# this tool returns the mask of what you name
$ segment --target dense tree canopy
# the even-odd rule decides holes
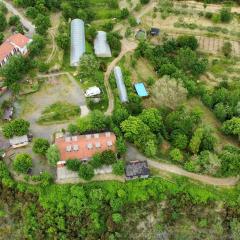
[[[14,170],[20,173],[28,173],[28,172],[32,166],[32,159],[30,155],[25,153],[23,153],[16,155],[16,156],[13,162],[13,166]]]
[[[56,145],[51,145],[48,149],[46,153],[46,156],[48,160],[50,165],[52,166],[56,166],[57,162],[60,161],[60,154],[59,150]]]
[[[22,119],[16,119],[8,123],[6,123],[3,127],[3,133],[6,138],[10,138],[14,136],[22,136],[26,134],[28,134],[30,125],[30,123]]]
[[[33,151],[36,153],[44,156],[45,155],[47,151],[50,146],[50,145],[47,139],[42,138],[38,138],[34,140],[33,147]]]

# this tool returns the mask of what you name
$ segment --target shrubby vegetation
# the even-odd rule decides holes
[[[23,153],[16,155],[16,156],[13,162],[13,167],[16,172],[23,173],[28,173],[28,172],[32,166],[32,159],[30,155],[25,153]]]
[[[239,116],[240,110],[239,106],[240,92],[240,86],[238,82],[229,83],[227,82],[222,82],[220,85],[212,90],[205,90],[201,95],[202,100],[208,107],[212,109],[216,117],[223,123],[222,130],[225,134],[234,136],[239,137],[240,133],[240,123]]]
[[[42,116],[39,118],[38,122],[41,123],[46,123],[58,121],[68,120],[72,118],[80,115],[80,110],[79,106],[65,102],[57,102],[49,106],[42,112]]]
[[[195,51],[198,45],[196,39],[191,36],[179,36],[176,41],[174,39],[166,41],[162,45],[154,47],[145,42],[141,42],[138,47],[135,54],[137,58],[141,56],[147,58],[151,62],[153,66],[155,71],[161,76],[168,75],[173,78],[177,80],[182,82],[184,87],[188,90],[189,95],[191,96],[199,94],[197,85],[196,81],[197,77],[206,71],[207,63],[207,59],[199,56]]]
[[[48,160],[50,165],[52,166],[56,166],[57,162],[60,161],[60,153],[57,147],[55,146],[57,145],[52,145],[47,149],[46,156]]]
[[[30,123],[22,119],[15,119],[10,122],[5,124],[3,127],[3,133],[6,138],[12,138],[14,136],[22,136],[28,134],[30,125]]]
[[[54,238],[61,239],[97,239],[102,238],[109,239],[136,239],[143,230],[138,231],[137,226],[152,213],[158,214],[153,223],[153,228],[159,231],[159,227],[164,231],[168,232],[172,236],[181,236],[185,239],[192,235],[201,237],[208,237],[210,229],[213,237],[217,239],[224,236],[223,232],[227,232],[228,236],[237,237],[239,222],[239,200],[238,202],[239,189],[223,190],[220,191],[214,188],[202,186],[191,183],[183,178],[177,178],[172,181],[165,180],[162,178],[153,178],[142,181],[132,181],[124,183],[116,182],[103,182],[78,185],[53,185],[49,180],[40,185],[29,185],[22,183],[17,183],[13,181],[4,163],[0,161],[0,201],[4,201],[8,208],[5,216],[0,219],[6,219],[11,213],[11,219],[15,226],[11,230],[11,235],[21,232],[21,237],[30,238],[52,239]],[[183,225],[186,226],[184,231],[181,231]],[[8,234],[5,230],[2,234]],[[194,228],[189,228],[189,226],[194,226]],[[149,235],[149,230],[145,234]]]
[[[101,112],[97,110],[96,110],[92,112],[87,116],[82,118],[79,118],[76,122],[76,124],[70,124],[68,127],[68,131],[72,134],[82,134],[94,131],[102,131],[109,128],[110,124],[110,119],[107,117]]]
[[[49,147],[50,147],[50,145],[47,139],[42,138],[38,138],[34,140],[33,147],[33,152],[37,153],[35,154],[41,154],[39,155],[45,156]]]
[[[112,151],[111,150],[107,150],[100,153],[96,153],[88,163],[83,163],[78,159],[69,159],[66,163],[66,165],[69,170],[76,171],[78,172],[80,178],[82,178],[86,180],[91,180],[91,179],[94,175],[94,169],[102,167],[104,165],[113,165],[117,164],[116,154]],[[116,165],[115,167],[117,170],[115,171],[119,174],[116,175],[123,175],[119,173],[121,172],[124,165],[121,165],[122,163],[120,165]]]

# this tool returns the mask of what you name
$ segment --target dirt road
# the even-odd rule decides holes
[[[19,16],[21,22],[26,29],[28,29],[28,34],[31,38],[34,35],[35,31],[35,27],[26,17],[22,15],[22,12],[21,14],[17,8],[16,8],[10,3],[4,0],[1,1],[5,4],[6,8],[7,6],[8,11],[12,12],[13,14]]]
[[[134,51],[137,47],[138,44],[137,41],[131,41],[124,38],[121,42],[122,44],[122,48],[120,54],[109,64],[104,76],[104,82],[108,97],[109,101],[108,108],[106,112],[104,113],[107,115],[111,115],[114,109],[114,97],[109,82],[109,78],[113,69],[122,58],[123,56],[129,52]],[[157,5],[157,1],[156,0],[152,0],[149,4],[145,5],[140,11],[141,12],[134,13],[135,18],[140,18],[142,17],[151,11]],[[122,29],[122,26],[118,26],[114,29],[120,31],[121,29],[121,33],[124,33],[129,25],[130,24],[125,24]]]
[[[127,160],[137,160],[135,159],[142,160],[147,160],[148,163],[150,167],[153,167],[159,170],[164,171],[182,176],[184,176],[194,180],[196,180],[202,183],[217,186],[225,187],[229,187],[233,186],[237,184],[239,180],[239,177],[221,178],[217,178],[199,174],[192,173],[185,170],[175,165],[171,164],[163,163],[152,160],[144,156],[134,147],[130,145],[128,147],[127,157],[126,155]]]
[[[147,5],[143,5],[142,9],[138,12],[135,12],[134,14],[135,18],[141,18],[145,15],[152,11],[154,8],[155,7],[156,7],[158,2],[157,0],[154,0],[150,1]]]
[[[136,50],[137,44],[136,42],[132,42],[125,39],[124,38],[121,42],[122,44],[122,48],[120,53],[108,66],[107,70],[104,75],[104,82],[108,97],[109,100],[107,112],[106,110],[105,114],[107,115],[111,115],[114,109],[114,98],[109,81],[110,76],[114,68],[117,64],[122,58],[126,53]]]

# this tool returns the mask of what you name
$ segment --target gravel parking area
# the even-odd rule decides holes
[[[50,77],[47,76],[45,81],[38,92],[25,96],[16,104],[17,116],[26,120],[30,122],[31,126],[30,129],[34,136],[35,137],[42,137],[51,140],[52,135],[56,132],[67,127],[71,120],[61,123],[57,123],[46,125],[41,125],[37,123],[37,122],[41,115],[43,110],[50,105],[57,102],[66,102],[77,105],[80,107],[83,112],[83,115],[87,115],[89,111],[86,106],[84,94],[80,87],[74,78],[67,77],[68,75],[61,74],[57,74]]]

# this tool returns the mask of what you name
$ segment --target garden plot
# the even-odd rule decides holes
[[[239,27],[239,22],[235,19],[232,20],[231,23],[227,24],[220,23],[216,24],[212,22],[212,21],[193,13],[189,7],[184,10],[191,11],[185,15],[174,15],[170,13],[166,18],[162,18],[160,12],[156,13],[156,16],[147,16],[143,17],[141,27],[147,29],[148,29],[152,26],[157,27],[161,29],[161,36],[165,36],[176,37],[180,35],[187,34],[196,36],[199,41],[199,49],[204,52],[212,54],[217,54],[221,53],[222,45],[227,41],[232,44],[232,56],[240,56],[240,44],[238,40],[237,34]],[[184,24],[190,25],[191,22],[194,28],[184,27]],[[175,24],[179,24],[178,28]],[[157,38],[154,38],[155,43]]]
[[[223,39],[219,38],[210,37],[204,36],[194,36],[197,38],[199,45],[199,50],[208,53],[217,54],[221,53],[222,48],[224,44],[224,42],[230,42],[232,45],[232,55],[236,56],[240,56],[240,43],[237,41],[233,41],[231,40],[227,41]],[[181,35],[182,34],[168,34],[174,37]]]
[[[199,44],[199,48],[201,51],[205,51],[205,52],[217,54],[217,53],[221,52],[221,50],[224,44],[224,42],[227,42],[223,39],[206,37],[204,36],[196,36],[196,37],[198,40]],[[240,56],[240,43],[237,41],[227,41],[230,42],[232,45],[232,54],[236,56]]]

